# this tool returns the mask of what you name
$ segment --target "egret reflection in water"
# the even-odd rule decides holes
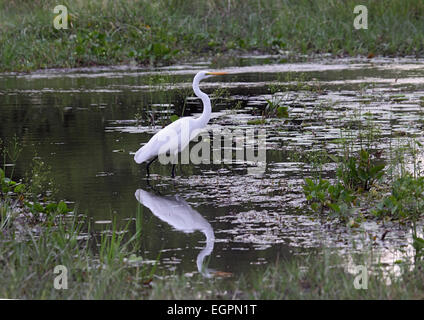
[[[197,267],[199,272],[206,277],[211,277],[211,270],[203,267],[203,260],[213,252],[215,238],[213,229],[209,222],[196,211],[183,199],[177,195],[173,196],[161,196],[139,189],[135,192],[135,196],[140,203],[151,210],[153,214],[163,221],[169,224],[177,230],[186,233],[191,233],[195,231],[199,231],[205,234],[206,238],[206,245],[197,256]]]

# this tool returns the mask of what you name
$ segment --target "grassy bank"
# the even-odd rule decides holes
[[[180,275],[163,277],[150,265],[143,265],[138,251],[136,238],[124,240],[122,230],[111,229],[97,237],[87,231],[88,220],[70,215],[51,214],[41,223],[29,226],[21,224],[18,233],[16,227],[20,223],[13,218],[18,214],[2,200],[0,207],[2,218],[9,217],[8,229],[3,227],[0,234],[0,298],[38,299],[424,299],[424,282],[423,263],[418,261],[413,265],[406,263],[399,265],[404,271],[397,275],[393,266],[388,269],[378,265],[371,266],[367,265],[371,251],[354,257],[353,265],[364,265],[369,267],[369,276],[366,289],[355,289],[354,282],[359,273],[350,273],[347,268],[340,265],[347,263],[340,256],[327,250],[320,250],[314,255],[296,257],[289,261],[278,261],[266,267],[259,267],[248,274],[235,275],[231,278],[219,278],[206,279],[198,274],[190,278]],[[65,266],[68,271],[67,289],[60,290],[54,288],[55,278],[63,273],[54,274],[54,268],[59,265]]]
[[[70,214],[63,214],[55,210],[46,215],[41,212],[27,212],[13,208],[9,200],[2,200],[0,204],[0,210],[2,221],[2,227],[0,237],[1,244],[0,251],[0,294],[0,298],[37,299],[105,299],[109,298],[118,299],[125,298],[130,299],[136,296],[142,298],[146,293],[143,289],[143,283],[151,279],[153,267],[146,267],[134,266],[134,262],[139,262],[139,257],[133,255],[137,250],[137,245],[141,235],[137,232],[130,237],[125,239],[125,230],[116,230],[116,224],[100,233],[90,232],[90,220]],[[59,266],[66,267],[66,280],[56,277],[64,275],[63,270],[54,271]],[[65,285],[64,289],[55,288],[55,280],[60,287]]]
[[[264,300],[307,299],[424,299],[423,273],[422,269],[424,265],[420,262],[414,266],[402,265],[404,271],[399,276],[395,275],[394,268],[385,270],[381,265],[370,267],[366,262],[370,252],[356,256],[354,262],[355,266],[363,265],[368,267],[369,275],[366,289],[356,289],[354,284],[355,278],[360,274],[352,269],[348,272],[347,268],[341,266],[342,263],[347,263],[340,256],[327,250],[319,250],[316,255],[306,256],[299,256],[289,261],[278,261],[266,267],[253,270],[248,274],[239,276],[235,279],[217,279],[207,280],[197,277],[190,279],[181,276],[165,281],[156,282],[154,287],[149,293],[149,298],[156,299],[256,299]],[[361,280],[357,280],[362,284]]]
[[[424,3],[420,0],[403,1],[399,0],[361,1],[368,9],[368,30],[356,30],[353,26],[355,15],[352,11],[358,3],[352,0],[344,1],[290,1],[252,0],[244,1],[210,0],[202,2],[187,0],[136,1],[132,0],[112,1],[63,1],[69,12],[69,30],[55,30],[53,25],[55,1],[32,1],[0,0],[0,71],[27,71],[42,68],[138,63],[137,64],[167,63],[208,56],[230,53],[234,50],[248,52],[256,51],[272,53],[288,50],[294,54],[331,53],[335,55],[424,55]]]

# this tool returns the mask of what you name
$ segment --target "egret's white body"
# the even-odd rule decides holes
[[[200,130],[206,126],[211,116],[211,103],[208,95],[203,92],[199,89],[199,84],[201,80],[217,75],[226,74],[222,72],[214,72],[200,71],[195,75],[193,82],[193,88],[195,95],[201,99],[203,103],[203,111],[200,117],[196,118],[192,117],[184,117],[175,121],[159,131],[142,147],[135,153],[134,158],[135,162],[139,164],[144,162],[148,162],[147,169],[148,170],[149,165],[159,156],[163,154],[169,154],[176,157],[178,153],[182,151],[189,143],[198,134]]]
[[[195,136],[197,133],[197,129],[202,128],[193,117],[185,117],[177,120],[162,129],[158,132],[142,147],[135,153],[134,160],[139,164],[148,161],[162,154],[169,153],[175,156],[184,149]]]
[[[167,223],[177,230],[187,233],[191,233],[195,231],[201,231],[206,237],[206,247],[198,254],[196,263],[199,272],[208,277],[212,276],[209,269],[203,267],[203,262],[205,258],[213,252],[215,238],[213,229],[209,222],[196,211],[183,199],[177,196],[171,197],[159,196],[141,189],[137,189],[135,196],[139,202],[151,210],[153,214],[163,221]]]

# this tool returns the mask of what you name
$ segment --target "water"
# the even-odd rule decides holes
[[[261,176],[247,175],[247,162],[225,165],[186,164],[177,167],[177,178],[170,179],[171,166],[152,164],[150,186],[145,176],[145,167],[135,164],[132,154],[168,121],[170,114],[198,115],[202,106],[192,97],[184,107],[184,97],[191,92],[191,81],[197,70],[215,67],[208,62],[152,69],[126,67],[44,71],[31,74],[0,74],[0,138],[7,139],[17,135],[22,142],[24,150],[16,166],[17,176],[25,176],[35,154],[51,166],[51,174],[59,191],[58,197],[77,203],[79,212],[88,214],[95,221],[134,219],[139,205],[143,208],[143,244],[140,255],[151,261],[160,256],[160,269],[177,270],[190,274],[199,271],[199,261],[208,262],[208,268],[237,274],[294,254],[313,254],[315,247],[328,246],[339,248],[341,252],[350,253],[372,244],[382,255],[382,261],[391,264],[397,259],[411,258],[410,238],[411,232],[408,228],[369,222],[353,229],[330,220],[319,218],[306,210],[302,188],[303,178],[311,175],[313,154],[325,150],[334,154],[341,147],[336,142],[345,131],[355,135],[369,118],[380,127],[382,137],[375,142],[375,150],[384,150],[382,161],[390,161],[389,146],[405,143],[412,137],[422,142],[424,99],[424,61],[411,59],[323,59],[301,63],[284,64],[271,57],[243,57],[219,64],[229,75],[204,81],[200,87],[209,94],[220,88],[226,88],[229,100],[219,99],[215,104],[208,130],[260,128],[248,121],[259,119],[267,99],[275,99],[288,106],[290,116],[287,121],[275,118],[260,126],[267,130],[267,164],[265,173]],[[180,224],[165,218],[166,206],[173,206],[172,212],[180,212]],[[335,163],[324,164],[324,176],[334,177]],[[386,230],[390,230],[383,242],[380,237]],[[100,231],[106,225],[96,224]]]

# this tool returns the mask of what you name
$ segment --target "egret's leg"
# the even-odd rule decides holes
[[[172,175],[171,173],[172,178],[175,178],[175,170],[176,164],[173,164],[172,167]]]
[[[149,168],[153,161],[154,162],[157,158],[158,160],[158,156],[154,157],[153,159],[147,163],[146,168],[147,176],[148,176],[150,175],[149,170]]]

